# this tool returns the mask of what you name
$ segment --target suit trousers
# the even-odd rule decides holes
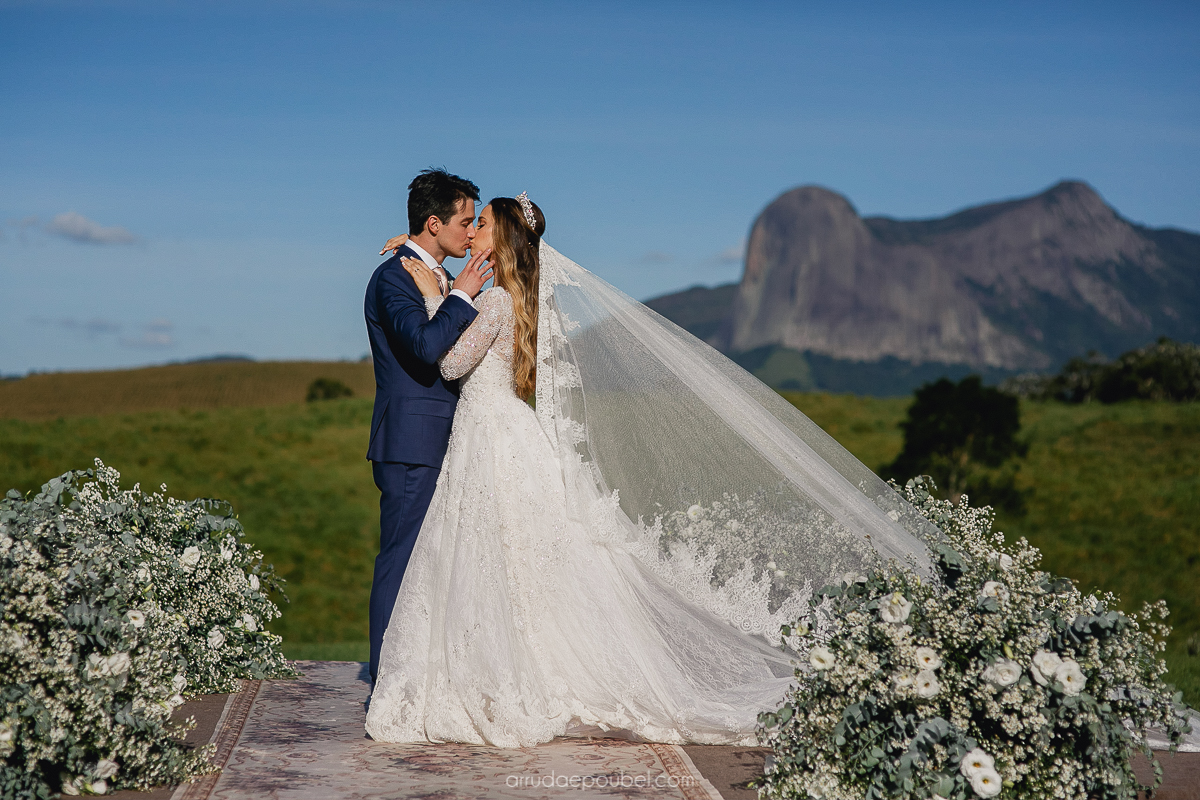
[[[376,678],[384,633],[388,625],[405,571],[434,493],[440,467],[390,462],[372,462],[374,480],[380,491],[380,549],[375,562],[369,609],[370,661],[369,667],[372,681]]]

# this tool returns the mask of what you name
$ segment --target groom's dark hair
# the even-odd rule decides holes
[[[408,186],[407,210],[410,236],[422,233],[429,216],[435,216],[446,225],[458,210],[459,202],[469,200],[479,201],[478,187],[472,182],[447,172],[444,168],[438,169],[429,168],[420,172]]]

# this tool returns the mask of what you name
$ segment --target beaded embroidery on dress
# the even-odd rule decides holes
[[[502,288],[492,288],[477,297],[478,317],[440,363],[444,377],[463,380],[449,448],[426,519],[414,548],[383,643],[378,675],[365,726],[375,740],[395,742],[452,741],[508,747],[530,746],[559,736],[603,733],[666,743],[753,744],[757,712],[776,708],[794,677],[794,654],[781,651],[683,595],[626,537],[599,537],[570,510],[562,466],[554,443],[532,408],[514,393],[512,363],[514,316],[511,298]],[[442,298],[426,300],[431,316]]]

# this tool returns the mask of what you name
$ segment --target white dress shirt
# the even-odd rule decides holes
[[[448,283],[448,276],[444,268],[426,251],[410,239],[406,245],[416,252],[421,259],[439,278],[439,283]],[[472,305],[472,299],[466,292],[456,289],[451,289],[447,295],[457,295],[468,303]]]

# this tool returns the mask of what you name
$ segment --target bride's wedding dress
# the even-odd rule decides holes
[[[750,743],[758,711],[776,708],[794,674],[789,656],[692,604],[615,541],[591,541],[588,530],[569,518],[562,474],[555,453],[532,408],[513,393],[513,308],[510,296],[500,287],[479,296],[479,317],[441,362],[444,376],[463,380],[448,452],[425,523],[411,557],[383,645],[378,678],[367,716],[367,730],[377,741],[452,741],[523,747],[591,728],[624,731],[648,740],[672,743]]]
[[[921,558],[925,546],[901,522],[902,500],[789,405],[772,406],[774,394],[707,347],[542,244],[536,411],[513,392],[513,304],[503,288],[491,288],[476,300],[479,316],[440,364],[446,378],[461,378],[461,392],[448,452],[385,636],[365,728],[376,741],[453,741],[509,747],[530,746],[559,736],[601,733],[668,743],[752,744],[758,712],[776,708],[793,680],[798,653],[780,644],[780,624],[795,620],[812,588],[860,565],[875,552]],[[431,316],[441,298],[427,300]]]

